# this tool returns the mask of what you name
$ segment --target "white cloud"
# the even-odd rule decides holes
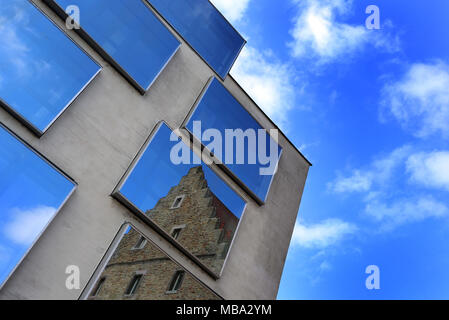
[[[291,32],[293,40],[290,44],[293,57],[304,57],[317,56],[320,63],[326,63],[342,57],[346,58],[353,53],[362,50],[367,44],[390,52],[394,52],[399,50],[399,40],[386,33],[385,30],[369,30],[365,27],[364,22],[359,25],[352,25],[338,21],[338,19],[349,14],[352,7],[352,0],[291,0],[299,6],[298,15],[294,20],[295,25]],[[391,23],[385,23],[384,27],[389,25]]]
[[[449,138],[449,65],[442,62],[436,62],[428,64],[418,63],[411,65],[401,79],[395,82],[387,84],[383,90],[383,96],[382,105],[405,127],[413,130],[414,134],[419,137],[426,137],[430,135],[438,133],[442,134],[445,138]]]
[[[375,199],[370,201],[366,204],[365,213],[377,221],[381,223],[381,231],[389,231],[399,226],[407,223],[418,222],[430,218],[440,218],[448,215],[449,211],[448,207],[444,204],[430,197],[420,197],[416,199],[405,199],[397,200],[388,205],[384,199]]]
[[[16,209],[12,210],[12,220],[5,224],[3,229],[4,235],[16,244],[25,245],[30,245],[42,231],[45,226],[49,223],[50,219],[54,216],[56,209],[52,207],[40,206],[29,210],[22,210]]]
[[[365,206],[362,214],[378,223],[381,231],[390,231],[399,226],[409,223],[419,222],[431,218],[440,218],[449,215],[449,208],[442,202],[428,195],[416,192],[412,189],[402,187],[407,178],[406,174],[410,175],[412,181],[427,186],[442,188],[449,190],[449,152],[413,153],[413,148],[409,146],[403,146],[386,155],[375,160],[364,169],[354,169],[348,177],[340,176],[334,181],[328,184],[328,188],[335,193],[359,192],[362,196],[362,200]]]
[[[242,19],[248,7],[250,0],[210,0],[224,16],[232,23],[234,23]]]
[[[335,244],[341,240],[346,236],[353,234],[357,231],[357,227],[354,225],[338,219],[330,219],[322,221],[321,223],[306,226],[305,224],[296,223],[292,239],[292,244],[295,245],[307,248],[325,248]]]
[[[410,156],[407,162],[407,170],[411,175],[411,180],[426,186],[445,189],[445,190],[449,191],[449,151],[436,151],[429,153],[418,153]]]
[[[281,127],[286,125],[288,121],[288,112],[294,108],[296,94],[302,90],[302,88],[296,88],[293,80],[294,71],[290,70],[289,65],[282,63],[274,57],[272,53],[268,52],[261,52],[254,48],[247,46],[242,52],[233,68],[231,72],[233,76],[263,110]]]
[[[411,152],[411,146],[404,146],[394,150],[394,151],[387,155],[374,160],[367,168],[362,170],[358,169],[354,169],[349,176],[344,176],[338,173],[338,177],[332,182],[328,184],[328,189],[336,193],[367,192],[371,190],[374,186],[378,186],[389,182],[395,170],[403,165],[405,161]]]
[[[330,185],[332,190],[337,193],[352,192],[359,192],[368,191],[371,187],[373,178],[370,172],[362,172],[359,170],[354,170],[353,174],[348,177],[339,177],[335,182]]]

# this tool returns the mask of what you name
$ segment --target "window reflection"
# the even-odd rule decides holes
[[[254,194],[257,200],[263,203],[266,199],[277,164],[281,155],[282,149],[260,125],[216,78],[213,78],[209,84],[195,109],[186,124],[186,128],[193,134],[195,138],[201,141],[202,135],[206,130],[211,129],[218,130],[223,138],[222,141],[221,154],[213,153],[231,172],[239,180]],[[253,133],[253,143],[250,143],[248,137],[245,137],[244,144],[244,148],[238,149],[239,143],[237,139],[233,139],[232,148],[229,148],[229,141],[226,141],[226,130],[241,130],[246,133],[248,129]],[[237,158],[240,149],[244,151],[244,161],[239,162]],[[200,131],[194,129],[194,121],[200,124]],[[265,139],[265,143],[261,144],[259,139]],[[270,159],[267,164],[261,161]],[[230,153],[233,156],[227,157]],[[265,160],[263,156],[268,156]]]
[[[75,188],[75,184],[64,176],[35,153],[28,148],[2,127],[0,127],[0,286],[1,286],[40,235]]]
[[[170,156],[173,146],[184,143],[170,140],[171,131],[166,124],[160,124],[148,145],[128,176],[122,183],[115,195],[120,194],[117,198],[129,206],[136,208],[160,227],[170,236],[176,228],[182,227],[182,231],[173,235],[182,246],[197,257],[205,265],[216,274],[220,273],[246,203],[223,181],[206,165],[201,162],[185,144],[190,160],[190,164],[174,164]],[[172,205],[179,204],[178,208]]]
[[[69,5],[77,5],[80,11],[80,26],[95,43],[99,45],[106,55],[105,60],[110,58],[118,65],[119,69],[142,93],[148,89],[179,47],[180,43],[141,0],[61,0],[50,0],[65,10]]]
[[[59,29],[49,20],[29,1],[19,0],[4,1],[0,7],[0,98],[4,106],[27,124],[36,134],[41,135],[94,77],[100,71],[100,67],[78,47]]]
[[[110,255],[110,259],[105,262],[104,270],[98,270],[99,275],[94,278],[92,288],[85,296],[91,300],[216,300],[220,298],[184,270],[147,239],[148,244],[140,251],[131,250],[134,245],[143,235],[129,225],[125,225],[116,237],[117,245],[115,250]]]
[[[245,41],[233,27],[226,20],[216,8],[207,0],[147,0],[161,15],[193,48],[215,71],[221,78],[225,78],[245,43]]]

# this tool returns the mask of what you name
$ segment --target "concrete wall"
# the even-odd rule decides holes
[[[0,299],[77,299],[122,224],[126,221],[131,222],[157,245],[184,267],[225,299],[272,299],[276,296],[309,166],[307,162],[282,134],[279,142],[284,150],[265,205],[260,207],[219,170],[219,175],[233,187],[248,203],[220,280],[214,280],[156,233],[134,217],[126,208],[110,196],[114,188],[159,120],[164,120],[172,127],[179,127],[204,86],[214,73],[185,42],[146,95],[142,96],[121,76],[72,31],[67,31],[68,35],[91,55],[103,68],[100,74],[44,135],[39,139],[1,108],[0,121],[44,155],[79,184],[78,188],[0,292]],[[225,86],[266,129],[275,127],[232,78],[228,76],[224,82]],[[68,265],[78,265],[81,271],[81,290],[68,290],[65,285],[66,277],[65,270]],[[39,0],[32,0],[53,20],[63,28],[64,22]]]

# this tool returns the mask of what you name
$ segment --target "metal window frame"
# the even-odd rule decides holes
[[[171,279],[168,285],[168,287],[165,293],[166,294],[174,294],[178,292],[181,287],[183,282],[184,282],[185,276],[185,270],[176,270]],[[173,282],[180,276],[178,275],[182,275],[179,281],[179,285],[177,290],[176,287],[178,284],[178,282]],[[170,290],[172,286],[173,284],[173,288],[174,289]]]
[[[190,272],[184,267],[179,263],[169,254],[154,242],[151,238],[147,236],[138,228],[131,222],[125,221],[120,227],[109,246],[105,253],[96,267],[83,289],[78,299],[79,300],[90,300],[92,290],[94,290],[96,285],[110,260],[118,247],[124,235],[126,230],[130,227],[140,235],[146,238],[148,244],[149,243],[161,252],[172,262],[178,267],[184,271],[197,281],[204,287],[209,290],[220,299],[223,300],[225,299],[204,283],[197,277]]]
[[[130,282],[129,282],[124,294],[125,297],[130,297],[135,295],[141,284],[146,273],[143,271],[138,271],[133,274],[133,276]],[[129,290],[129,294],[128,292]]]
[[[120,74],[126,79],[128,83],[132,85],[141,95],[145,95],[156,81],[179,50],[182,44],[177,38],[178,46],[171,55],[166,61],[154,78],[146,88],[142,87],[115,59],[100,46],[96,40],[94,40],[80,25],[80,29],[74,29],[75,32],[107,62]],[[55,2],[57,0],[41,0],[51,9],[64,21],[69,17],[65,10],[59,6],[59,4]],[[154,15],[157,20],[159,20],[157,16],[150,10],[150,13]]]
[[[201,145],[201,148],[206,150],[206,151],[213,159],[215,164],[221,169],[260,206],[262,206],[266,203],[274,178],[278,171],[279,164],[283,154],[284,147],[280,145],[278,141],[271,136],[269,131],[256,119],[252,115],[237,98],[237,97],[228,90],[220,80],[214,77],[211,77],[206,84],[185,118],[181,126],[189,135],[194,144]],[[202,101],[214,79],[220,82],[220,83],[226,90],[240,105],[243,110],[259,125],[261,129],[265,130],[266,132],[281,149],[277,162],[264,199],[262,199],[254,192],[224,163],[223,163],[222,159],[217,158],[187,127],[187,126],[196,110]],[[281,131],[276,128],[279,132]]]
[[[4,287],[34,247],[38,241],[45,232],[56,217],[74,193],[78,187],[78,183],[62,170],[58,167],[51,161],[39,152],[27,142],[16,134],[4,124],[0,120],[0,130],[3,129],[19,142],[23,145],[30,151],[39,157],[39,158],[73,184],[73,187],[61,203],[55,212],[50,218],[47,223],[42,229],[30,245],[29,245],[27,250],[9,273],[2,283],[0,283],[0,290]]]
[[[225,80],[241,53],[243,49],[247,43],[247,41],[240,33],[216,7],[215,5],[210,2],[210,0],[207,0],[212,7],[220,14],[223,19],[237,34],[243,41],[242,45],[237,52],[232,62],[229,67],[224,76],[219,73],[197,50],[192,46],[170,22],[151,4],[149,0],[141,0],[145,3],[159,16],[161,20],[165,22],[173,30],[172,32],[182,39],[201,59],[220,79]]]
[[[158,122],[133,160],[125,173],[121,178],[111,194],[111,196],[127,208],[133,213],[144,223],[153,229],[166,240],[185,255],[202,269],[215,280],[218,280],[221,276],[225,267],[232,248],[247,208],[248,202],[239,192],[236,188],[221,178],[217,171],[213,167],[202,162],[202,165],[206,166],[224,183],[232,190],[233,190],[240,199],[244,202],[244,206],[236,228],[231,241],[222,266],[218,274],[213,271],[175,239],[165,230],[156,223],[129,200],[120,192],[120,190],[126,182],[129,176],[133,171],[136,166],[154,138],[162,125],[164,124],[173,132],[175,132],[173,128],[164,121],[163,120]],[[192,153],[197,154],[188,143],[184,142],[190,149]],[[178,135],[181,139],[183,137]]]
[[[95,64],[100,68],[97,71],[72,98],[59,112],[50,122],[46,127],[42,130],[38,128],[29,120],[19,112],[3,99],[0,96],[0,106],[4,108],[7,112],[20,122],[31,131],[39,138],[43,136],[48,130],[61,116],[72,104],[85,90],[93,81],[103,69],[101,65],[88,53],[80,46],[58,25],[40,8],[32,1],[28,0],[28,3],[32,5],[36,9],[52,24],[60,31]]]

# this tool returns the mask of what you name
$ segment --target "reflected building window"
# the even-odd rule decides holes
[[[171,207],[171,209],[175,209],[180,208],[180,207],[185,196],[183,195],[181,196],[177,196],[174,201]]]
[[[135,294],[142,280],[143,276],[143,274],[135,274],[132,279],[125,293],[126,296],[130,296]]]
[[[103,285],[106,280],[106,278],[104,277],[102,278],[101,278],[93,291],[91,296],[94,297],[98,295]]]
[[[246,42],[242,37],[213,5],[207,0],[146,0],[184,39],[202,58],[221,78],[225,78]]]
[[[184,278],[185,272],[183,271],[176,271],[176,272],[173,277],[168,288],[167,293],[176,293],[180,288],[182,284],[182,282]]]
[[[135,250],[141,249],[145,247],[147,241],[146,240],[143,236],[141,237],[140,237],[138,241],[133,248]]]
[[[180,235],[182,230],[185,226],[181,226],[183,227],[174,227],[172,230],[171,235],[175,240],[178,239]]]
[[[82,30],[80,34],[90,44],[129,81],[142,93],[146,92],[174,55],[180,46],[180,42],[176,38],[141,0],[117,0],[113,1],[107,0],[45,0],[57,13],[65,18],[67,16],[64,9],[71,5],[76,5],[80,11],[80,26]]]
[[[143,149],[137,161],[132,165],[130,172],[113,193],[116,198],[132,210],[148,218],[166,233],[167,237],[177,238],[178,243],[195,256],[210,270],[216,274],[220,274],[246,204],[244,200],[209,167],[201,162],[193,153],[188,146],[184,145],[184,151],[189,153],[192,162],[185,164],[175,164],[171,158],[171,150],[184,142],[170,140],[172,131],[166,124],[161,123],[152,137]],[[182,237],[179,237],[181,230],[173,229],[182,225]]]
[[[201,134],[209,129],[218,130],[223,138],[221,149],[222,154],[213,153],[214,155],[244,189],[260,204],[264,203],[268,194],[282,152],[282,148],[278,144],[268,133],[248,112],[238,101],[223,85],[218,79],[212,78],[206,87],[202,95],[193,109],[191,116],[186,120],[185,127],[197,141],[201,141],[202,137],[195,134]],[[195,123],[201,126],[201,132],[194,130]],[[228,134],[233,131],[235,135]]]
[[[122,227],[100,265],[89,282],[82,297],[91,300],[216,300],[220,299],[216,294],[176,263],[165,253],[144,236],[148,244],[140,251],[131,250],[143,235],[133,227],[127,224]]]
[[[19,140],[11,133],[4,128],[0,126],[0,230],[0,246],[1,250],[0,269],[0,288],[9,276],[31,248],[63,205],[74,191],[77,186],[69,178]]]
[[[0,104],[21,121],[38,136],[42,135],[94,78],[102,68],[97,64],[37,8],[29,0],[10,0],[4,1],[0,7],[0,19],[1,23],[0,34],[3,43],[0,47]]]

